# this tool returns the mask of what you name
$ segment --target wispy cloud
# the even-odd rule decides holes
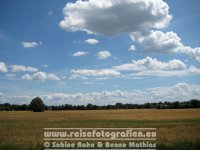
[[[92,70],[87,69],[84,69],[80,70],[71,70],[71,74],[72,74],[70,77],[70,79],[75,79],[77,78],[86,79],[87,81],[88,77],[107,77],[111,76],[116,77],[120,75],[120,72],[114,71],[116,70],[108,69]]]
[[[87,52],[81,51],[77,51],[79,52],[76,52],[72,55],[75,57],[79,57],[89,55],[89,53]]]
[[[40,45],[42,45],[42,42],[32,42],[22,41],[21,43],[24,48],[34,48]]]
[[[10,67],[12,72],[36,72],[39,70],[36,68],[32,67],[28,67],[21,65],[11,65]]]

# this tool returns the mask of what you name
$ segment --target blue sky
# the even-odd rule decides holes
[[[66,103],[77,104],[85,104],[90,103],[102,105],[107,104],[112,104],[117,102],[128,103],[142,103],[152,101],[165,101],[188,100],[192,98],[200,98],[200,39],[199,41],[200,25],[200,5],[198,0],[165,0],[151,0],[147,2],[143,0],[139,1],[135,0],[118,0],[114,1],[110,0],[66,1],[40,0],[19,0],[17,1],[5,0],[0,2],[0,97],[1,103],[7,102],[14,103],[29,103],[32,97],[41,96],[44,100],[46,104],[62,104]]]

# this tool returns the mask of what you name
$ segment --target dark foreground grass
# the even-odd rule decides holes
[[[176,142],[171,145],[157,144],[157,150],[200,150],[200,142],[199,140],[195,142],[181,141],[183,142]]]
[[[0,150],[44,150],[43,144],[39,143],[35,144],[33,144],[28,146],[27,144],[27,146],[23,145],[19,145],[7,144],[0,145]]]
[[[176,142],[171,145],[166,145],[159,143],[158,142],[157,146],[156,150],[200,150],[200,141],[193,142],[183,141],[181,142]],[[16,145],[8,144],[0,145],[0,149],[3,150],[24,150],[22,149],[29,150],[44,150],[43,144],[41,143],[36,143],[38,144],[34,144],[24,147],[24,145]]]

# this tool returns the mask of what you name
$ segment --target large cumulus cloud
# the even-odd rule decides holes
[[[170,21],[172,17],[169,13],[169,8],[166,2],[162,0],[87,0],[85,1],[79,0],[73,3],[67,3],[63,10],[64,14],[64,19],[60,23],[60,27],[68,31],[85,31],[88,33],[111,35],[136,31],[144,31],[153,28],[162,28],[166,26]]]

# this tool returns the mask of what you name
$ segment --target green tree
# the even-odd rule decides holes
[[[198,108],[199,104],[199,101],[195,99],[191,99],[193,100],[190,100],[190,102],[193,108]]]
[[[30,104],[30,107],[33,112],[43,112],[45,108],[45,106],[41,98],[39,97],[37,97],[33,99]]]
[[[95,109],[94,108],[92,104],[90,102],[88,105],[87,103],[86,109],[91,110]]]

